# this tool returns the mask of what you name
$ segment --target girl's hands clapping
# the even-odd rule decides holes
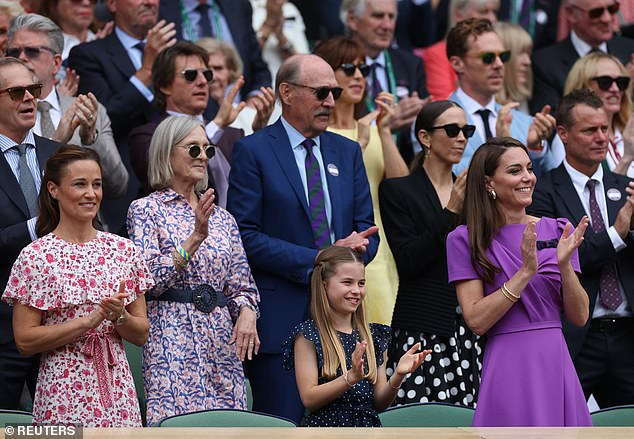
[[[397,365],[395,372],[397,374],[403,376],[413,372],[420,367],[422,363],[428,355],[433,352],[430,350],[423,350],[422,352],[418,352],[422,346],[420,342],[411,347],[400,359]]]
[[[522,268],[531,274],[535,274],[538,268],[538,264],[536,246],[536,222],[531,220],[527,224],[522,236],[521,248],[522,260]]]
[[[577,249],[581,244],[584,238],[584,234],[588,226],[589,222],[588,217],[584,216],[579,223],[577,227],[571,235],[570,232],[573,226],[569,223],[566,224],[558,243],[557,248],[557,256],[558,264],[561,266],[565,264],[569,264],[572,255],[575,249]]]
[[[365,372],[364,363],[365,361],[364,356],[367,346],[367,341],[363,340],[364,341],[358,342],[357,340],[355,349],[352,355],[352,363],[351,368],[348,372],[348,382],[353,385],[360,381],[364,376]]]

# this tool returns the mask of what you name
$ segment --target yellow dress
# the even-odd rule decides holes
[[[375,224],[379,227],[380,242],[376,256],[366,268],[366,309],[368,321],[390,325],[398,287],[398,275],[393,256],[384,233],[379,209],[378,190],[380,182],[384,179],[385,169],[382,147],[377,127],[371,125],[370,140],[363,154],[363,159],[370,187]],[[353,129],[340,129],[328,128],[328,130],[353,140],[357,140],[357,127]]]

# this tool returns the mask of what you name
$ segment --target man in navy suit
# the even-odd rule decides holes
[[[59,144],[33,134],[32,129],[36,121],[37,103],[36,98],[41,94],[41,87],[29,90],[37,81],[34,72],[22,61],[9,57],[0,59],[0,142],[0,244],[0,291],[4,291],[13,263],[23,248],[36,239],[35,224],[37,219],[36,194],[27,190],[23,191],[21,177],[28,180],[24,175],[25,170],[20,168],[25,158],[35,191],[39,189],[41,182],[41,173],[46,161],[58,148]],[[12,310],[5,302],[0,302],[0,409],[17,409],[25,383],[33,396],[39,363],[39,356],[24,357],[18,351],[13,337]],[[26,145],[24,156],[17,146]]]
[[[309,276],[320,248],[331,243],[363,251],[366,263],[374,257],[378,246],[368,182],[363,163],[359,144],[327,131],[329,117],[334,107],[334,97],[340,94],[333,71],[323,59],[313,55],[296,55],[285,61],[278,71],[276,79],[277,94],[282,104],[282,116],[277,122],[237,142],[234,147],[232,167],[229,178],[228,209],[236,218],[249,262],[261,296],[258,331],[261,341],[260,353],[247,367],[253,393],[253,410],[285,416],[299,423],[304,412],[296,385],[294,372],[282,369],[281,344],[295,325],[310,317],[309,306],[310,293]],[[320,185],[324,202],[316,207],[307,189],[315,189],[315,180]],[[317,207],[321,219],[326,222],[326,237],[318,234],[314,215]],[[305,167],[310,160],[314,167]],[[309,172],[314,178],[307,179]]]
[[[159,0],[132,1],[128,0],[108,0],[108,6],[114,17],[115,27],[112,33],[104,38],[76,46],[71,50],[68,60],[69,67],[76,70],[80,77],[78,92],[82,94],[93,93],[99,102],[104,105],[111,120],[114,139],[130,177],[127,193],[123,198],[103,203],[103,210],[106,221],[114,232],[125,230],[124,223],[130,201],[136,197],[139,187],[139,182],[134,176],[130,161],[128,149],[128,134],[132,129],[149,121],[154,114],[151,70],[154,59],[163,48],[171,46],[176,43],[174,25],[163,21],[157,22]]]
[[[634,218],[634,183],[629,178],[613,173],[601,165],[607,152],[608,134],[608,121],[601,99],[589,90],[576,90],[562,98],[557,114],[558,133],[564,144],[566,155],[563,163],[538,180],[529,213],[539,216],[567,218],[575,227],[585,215],[591,221],[579,250],[581,270],[580,280],[590,299],[590,319],[582,329],[564,321],[563,331],[586,397],[592,393],[601,408],[634,403],[634,319],[632,314],[634,302]]]

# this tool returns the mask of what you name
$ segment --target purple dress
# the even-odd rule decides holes
[[[563,306],[560,271],[557,264],[556,243],[568,221],[563,219],[542,218],[536,225],[538,245],[538,271],[522,292],[521,297],[499,321],[489,329],[483,364],[482,381],[473,426],[591,426],[591,420],[582,389],[563,336],[560,317]],[[491,294],[516,273],[522,262],[520,247],[525,224],[511,224],[503,226],[487,251],[488,258],[502,270],[496,274],[492,283],[484,283],[484,295]],[[470,262],[470,247],[467,226],[460,226],[448,235],[447,244],[449,282],[481,278]],[[574,252],[571,261],[574,271],[579,272],[578,253]]]

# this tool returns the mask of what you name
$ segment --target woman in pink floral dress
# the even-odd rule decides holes
[[[151,326],[149,339],[143,350],[144,383],[146,392],[148,426],[172,415],[216,408],[231,408],[246,409],[246,392],[245,379],[241,361],[257,353],[260,343],[256,329],[259,296],[246,257],[235,220],[226,210],[214,205],[214,191],[207,188],[207,163],[215,153],[200,122],[194,118],[173,116],[165,119],[157,128],[152,139],[149,153],[148,180],[155,192],[146,197],[133,201],[129,209],[127,226],[130,237],[143,251],[156,285],[148,294],[148,315]]]
[[[59,424],[89,427],[141,427],[141,418],[133,380],[122,343],[122,338],[141,346],[147,339],[149,327],[143,293],[153,285],[146,263],[131,241],[96,229],[93,224],[102,199],[101,172],[98,156],[94,151],[74,146],[63,146],[46,163],[39,200],[40,208],[36,229],[39,239],[24,248],[12,269],[3,299],[14,306],[14,334],[18,349],[25,355],[42,354],[34,402],[33,415],[35,424]]]

